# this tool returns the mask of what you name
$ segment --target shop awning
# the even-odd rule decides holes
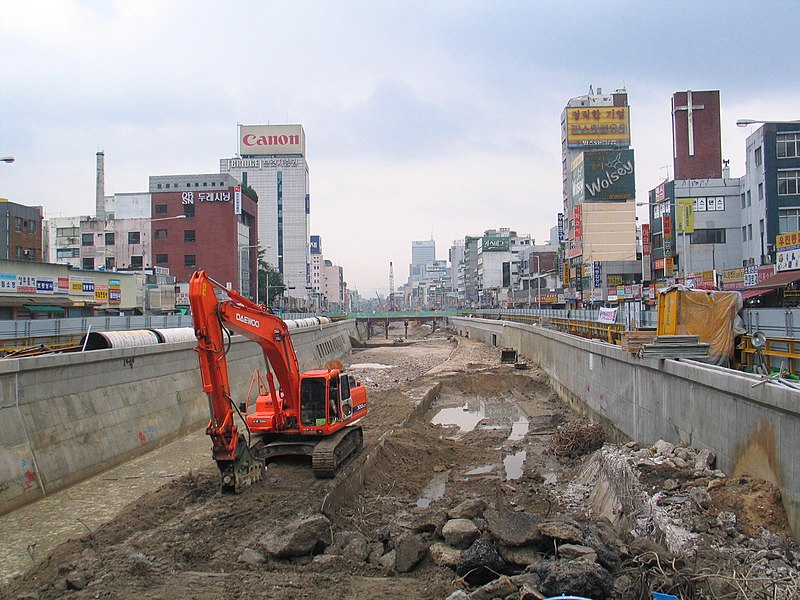
[[[749,288],[750,289],[773,289],[781,287],[785,287],[797,281],[800,281],[800,270],[796,270],[792,271],[780,272]]]
[[[741,292],[742,299],[746,300],[767,294],[776,290],[772,289],[754,289],[750,288],[745,290]]]
[[[62,307],[49,305],[24,305],[24,308],[32,312],[49,313],[62,313],[66,310]]]

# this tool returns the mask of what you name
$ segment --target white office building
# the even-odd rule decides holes
[[[309,221],[310,209],[309,176],[305,153],[305,134],[301,124],[287,125],[239,125],[239,157],[220,159],[220,172],[229,174],[256,191],[258,198],[258,244],[265,252],[263,258],[280,272],[288,289],[288,295],[298,298],[308,298],[310,290]]]

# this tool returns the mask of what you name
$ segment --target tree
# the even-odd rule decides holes
[[[258,296],[261,302],[269,306],[271,305],[276,296],[280,295],[284,291],[285,287],[281,273],[263,259],[264,249],[259,248],[258,253]]]

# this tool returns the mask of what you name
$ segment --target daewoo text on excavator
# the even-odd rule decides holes
[[[315,477],[333,477],[341,462],[362,448],[363,438],[361,427],[355,424],[367,413],[367,396],[365,387],[340,368],[328,368],[300,373],[298,361],[287,324],[263,305],[258,305],[209,277],[204,270],[192,274],[189,286],[189,299],[195,330],[203,390],[208,395],[211,417],[206,432],[211,438],[213,457],[220,469],[223,491],[238,491],[262,478],[266,460],[275,456],[291,454],[310,455]],[[265,362],[264,376],[257,370],[253,373],[245,401],[236,402],[232,396],[227,361],[231,332],[241,334],[258,344],[263,351]],[[240,432],[235,423],[236,414],[244,421],[247,436]],[[253,405],[249,402],[255,384],[258,394]]]

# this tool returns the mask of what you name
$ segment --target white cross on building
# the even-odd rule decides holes
[[[673,130],[674,152],[674,156],[677,157],[677,141],[675,133],[675,112],[684,110],[687,111],[688,150],[688,156],[694,156],[693,116],[693,110],[699,110],[704,109],[704,105],[692,105],[692,91],[688,89],[686,93],[687,97],[685,106],[673,106],[673,110],[672,114],[673,118]]]

